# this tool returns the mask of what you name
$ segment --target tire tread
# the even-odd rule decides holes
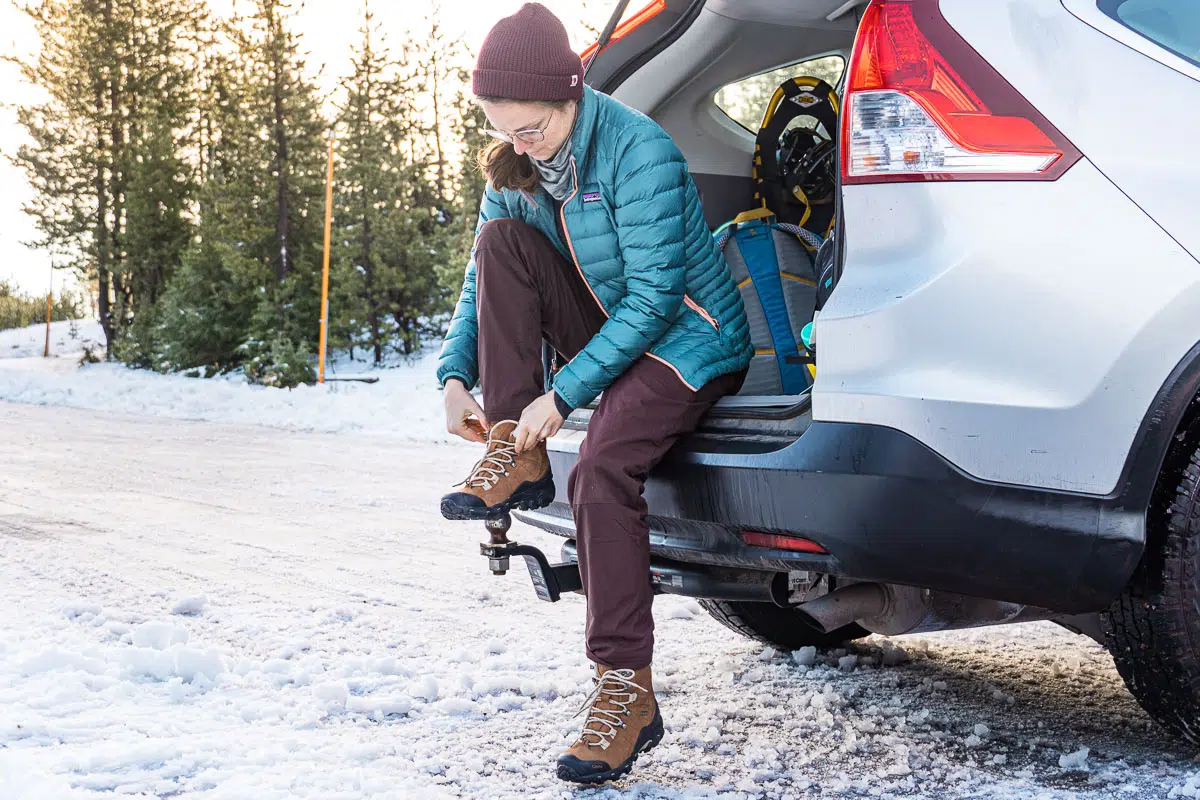
[[[1197,557],[1200,546],[1200,449],[1191,451],[1173,492],[1167,494],[1148,516],[1149,539],[1146,550],[1126,590],[1101,617],[1109,650],[1118,670],[1132,694],[1151,717],[1164,728],[1194,744],[1200,744],[1200,565]]]
[[[782,649],[794,650],[804,646],[815,646],[821,648],[833,647],[869,635],[868,631],[853,623],[830,633],[823,633],[809,625],[787,610],[771,604],[701,599],[700,604],[716,620],[728,628],[748,638]]]

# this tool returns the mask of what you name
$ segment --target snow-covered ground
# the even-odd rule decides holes
[[[115,411],[136,415],[222,421],[295,430],[330,432],[367,431],[419,441],[447,441],[441,409],[441,397],[434,375],[438,348],[432,347],[410,361],[374,371],[361,361],[337,360],[327,367],[327,378],[362,376],[379,378],[379,383],[338,382],[281,390],[249,385],[239,374],[209,380],[135,370],[114,363],[79,365],[85,346],[102,355],[104,338],[97,321],[54,322],[51,333],[51,358],[44,358],[45,326],[0,331],[0,401]]]
[[[718,626],[690,599],[658,597],[656,676],[669,736],[622,784],[589,791],[566,787],[553,776],[552,762],[577,733],[583,718],[572,718],[590,687],[582,643],[584,600],[572,594],[556,605],[537,600],[521,565],[504,577],[491,576],[477,550],[481,527],[441,520],[435,500],[470,466],[467,450],[365,434],[332,435],[0,403],[0,756],[0,799],[23,800],[128,797],[263,800],[302,798],[663,798],[1168,798],[1200,796],[1200,774],[1191,750],[1154,728],[1130,698],[1101,647],[1048,623],[888,640],[876,637],[848,651],[777,653]],[[513,536],[558,551],[554,537],[518,527]]]
[[[51,359],[43,359],[44,327],[0,332],[0,761],[0,800],[64,800],[113,796],[213,798],[753,798],[866,797],[981,798],[1200,798],[1200,772],[1191,750],[1157,730],[1131,699],[1101,647],[1048,623],[867,642],[846,650],[774,652],[718,626],[690,599],[658,597],[656,677],[669,737],[618,786],[577,791],[553,777],[553,760],[578,732],[582,718],[572,718],[590,686],[583,648],[583,599],[573,595],[556,605],[538,602],[520,565],[503,579],[486,572],[476,526],[442,521],[435,500],[468,469],[475,453],[444,443],[433,351],[395,368],[372,371],[379,384],[333,384],[288,391],[249,386],[238,377],[207,380],[140,372],[109,364],[77,366],[84,344],[103,341],[96,323],[55,324]],[[555,538],[522,527],[513,535],[558,552]],[[332,375],[364,374],[363,365],[341,362]]]

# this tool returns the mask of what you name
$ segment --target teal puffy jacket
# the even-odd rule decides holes
[[[489,220],[506,217],[524,221],[542,232],[581,273],[609,319],[583,349],[555,374],[552,388],[574,408],[588,405],[638,358],[647,354],[671,366],[692,390],[719,376],[747,368],[753,353],[744,307],[730,272],[706,224],[698,194],[682,154],[666,132],[646,116],[586,86],[572,140],[573,189],[562,206],[566,242],[559,236],[550,197],[541,187],[533,198],[514,191],[498,192],[488,186],[482,203],[477,231]],[[437,373],[440,384],[455,376],[472,389],[478,380],[474,258],[471,260],[443,348]]]

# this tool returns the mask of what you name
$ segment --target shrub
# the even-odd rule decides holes
[[[313,363],[313,357],[306,346],[283,338],[276,338],[266,347],[255,347],[256,352],[245,363],[244,371],[250,383],[279,388],[294,388],[299,385],[316,383],[316,374]]]

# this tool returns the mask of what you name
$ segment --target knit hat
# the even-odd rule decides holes
[[[493,97],[513,100],[546,101],[580,100],[583,95],[583,74],[581,58],[571,49],[566,29],[558,18],[540,3],[525,3],[516,14],[502,19],[490,30],[481,47],[472,76],[472,92],[479,97]]]

